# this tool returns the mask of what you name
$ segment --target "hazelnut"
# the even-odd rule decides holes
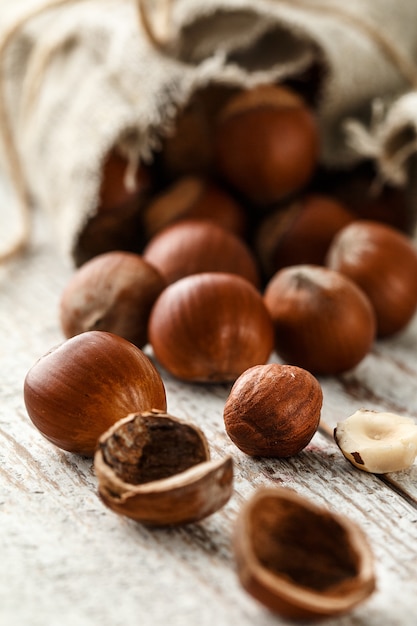
[[[318,194],[308,193],[296,199],[284,206],[280,206],[263,218],[259,224],[255,238],[255,249],[262,268],[268,279],[282,267],[299,264],[309,264],[324,265],[327,251],[335,235],[340,229],[353,221],[354,215],[339,202],[328,196]]]
[[[347,613],[370,596],[375,588],[374,558],[368,540],[360,527],[350,519],[332,511],[318,506],[289,489],[281,488],[260,488],[243,507],[237,519],[234,535],[234,545],[238,576],[244,589],[264,606],[283,617],[298,620],[313,620]]]
[[[162,292],[153,307],[149,322],[149,338],[156,358],[163,367],[176,377],[184,380],[198,382],[223,382],[234,381],[246,368],[267,362],[273,347],[273,329],[271,320],[259,292],[246,280],[236,275],[218,272],[208,272],[185,277],[170,285]]]
[[[62,292],[60,302],[60,320],[63,331],[67,338],[89,330],[105,330],[121,336],[140,347],[147,343],[147,326],[151,308],[157,297],[166,286],[166,282],[157,270],[138,254],[117,251],[102,254],[88,261],[73,274]]]
[[[38,360],[27,373],[24,383],[24,400],[29,417],[44,437],[60,448],[72,452],[89,456],[94,453],[99,436],[117,421],[131,412],[155,409],[166,410],[166,395],[162,379],[150,360],[141,350],[126,340],[116,335],[102,331],[88,331],[67,340],[53,348]]]
[[[378,336],[385,337],[401,331],[411,320],[417,308],[417,251],[409,237],[388,225],[368,220],[358,220],[340,230],[334,239],[329,249],[326,262],[327,266],[345,275],[357,284],[367,295],[375,311]]]
[[[301,451],[310,441],[319,426],[323,395],[321,386],[313,375],[299,367],[272,363],[252,367],[245,371],[235,382],[226,401],[224,409],[224,420],[227,433],[236,446],[248,455],[275,457],[279,458],[292,456]]]
[[[299,95],[288,88],[281,86],[265,85],[242,92],[231,98],[219,115],[214,138],[215,146],[214,151],[218,170],[225,180],[244,196],[256,205],[272,204],[301,189],[310,181],[318,161],[319,139],[316,121],[312,112]]]
[[[375,335],[375,316],[371,305],[366,295],[353,281],[339,273],[328,268],[314,265],[298,265],[281,269],[270,280],[265,289],[264,300],[275,326],[275,348],[279,356],[287,362],[304,368],[316,374],[332,375],[346,371],[357,365],[371,349]]]
[[[143,220],[147,240],[152,237],[163,228],[182,219],[195,219],[208,220],[215,223],[240,237],[244,236],[246,232],[247,218],[243,207],[235,201],[233,197],[216,184],[197,177],[189,176],[184,176],[152,199],[144,211]]]
[[[260,285],[259,271],[253,254],[249,248],[241,239],[217,225],[206,221],[188,219],[168,226],[155,235],[146,246],[143,252],[143,258],[151,264],[158,270],[169,284],[181,278],[193,274],[204,272],[223,272],[232,273],[243,277],[256,286]]]
[[[391,413],[360,409],[342,422],[338,423],[334,431],[334,438],[345,457],[358,468],[368,472],[380,474],[408,469],[414,462],[417,452],[417,425],[412,418],[404,417]]]
[[[184,524],[200,520],[214,513],[230,499],[233,487],[233,463],[231,457],[211,461],[207,440],[199,428],[164,412],[154,411],[134,413],[119,421],[100,437],[94,460],[95,471],[99,482],[99,494],[103,502],[112,510],[147,525],[162,526]]]
[[[141,164],[137,167],[131,186],[129,186],[126,175],[128,167],[128,160],[116,150],[111,150],[104,160],[102,168],[102,175],[99,193],[98,205],[97,212],[105,212],[115,210],[139,194],[143,193],[149,189],[151,185],[151,175],[149,169],[145,166]]]

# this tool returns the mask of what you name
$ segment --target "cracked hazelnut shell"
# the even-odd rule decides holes
[[[164,526],[184,524],[198,521],[212,514],[226,504],[232,494],[233,484],[233,464],[231,456],[211,461],[208,443],[202,431],[193,425],[161,411],[149,411],[129,415],[114,425],[100,437],[94,460],[94,467],[99,483],[99,494],[104,504],[117,513],[151,526]]]
[[[345,614],[370,597],[375,588],[374,558],[368,540],[360,527],[350,519],[327,509],[323,508],[285,488],[260,488],[241,509],[237,519],[234,534],[234,549],[239,579],[244,589],[258,601],[272,611],[286,618],[294,620],[314,620]]]
[[[119,336],[103,331],[87,331],[65,341],[52,349],[35,362],[26,375],[24,383],[24,400],[29,417],[44,437],[60,448],[71,452],[89,456],[93,455],[100,435],[121,418],[134,411],[148,410],[154,408],[166,410],[166,397],[164,385],[158,372],[148,357],[137,347]]]
[[[319,426],[323,397],[321,386],[315,377],[306,370],[295,366],[273,363],[251,367],[245,371],[235,382],[226,401],[224,409],[224,420],[227,433],[236,446],[248,455],[282,458],[297,454],[309,443]]]

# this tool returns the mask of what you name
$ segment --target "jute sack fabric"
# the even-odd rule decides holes
[[[139,159],[150,163],[162,140],[174,128],[176,115],[198,89],[214,83],[244,87],[295,78],[302,82],[310,82],[321,135],[321,162],[330,167],[349,167],[369,154],[369,145],[357,138],[370,123],[374,99],[391,102],[417,85],[414,63],[417,59],[416,25],[417,5],[413,0],[353,0],[347,4],[334,0],[319,3],[314,0],[180,0],[165,2],[138,3],[134,0],[56,0],[45,3],[26,0],[1,0],[0,49],[0,111],[5,159],[23,207],[36,206],[48,212],[55,225],[62,252],[72,255],[87,221],[94,216],[104,156],[116,145],[129,161],[127,180],[131,179]],[[357,126],[347,134],[346,121],[354,119]]]

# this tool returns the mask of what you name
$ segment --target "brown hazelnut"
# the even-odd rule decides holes
[[[143,220],[147,240],[151,238],[158,232],[170,224],[183,219],[197,219],[208,220],[243,238],[246,232],[247,217],[243,207],[234,200],[232,196],[216,184],[197,177],[189,176],[184,176],[152,199],[144,211]]]
[[[24,382],[24,400],[28,414],[33,423],[46,438],[61,449],[89,456],[94,453],[99,436],[118,420],[132,412],[154,409],[166,410],[166,395],[162,379],[150,360],[139,348],[119,336],[102,331],[88,331],[62,342],[38,359],[28,372]]]
[[[349,518],[317,505],[286,488],[260,488],[243,507],[237,519],[234,535],[234,545],[238,576],[242,585],[247,592],[270,610],[286,618],[297,620],[311,620],[344,614],[351,610],[369,597],[375,589],[374,557],[367,538],[360,527]]]
[[[281,86],[265,85],[242,92],[229,100],[219,115],[215,133],[215,157],[218,170],[227,182],[256,205],[264,205],[276,202],[303,188],[310,180],[318,163],[319,139],[315,117],[310,109],[296,93],[288,88]]]
[[[103,502],[112,510],[147,525],[162,526],[184,524],[200,520],[212,514],[226,504],[232,494],[233,484],[233,463],[231,457],[211,461],[207,440],[199,428],[164,412],[154,411],[134,413],[119,421],[100,437],[94,460],[95,471],[99,482],[99,494]]]
[[[258,288],[260,284],[259,272],[255,258],[252,252],[244,242],[232,233],[211,222],[188,219],[168,226],[155,235],[146,246],[143,252],[143,257],[158,270],[168,283],[172,283],[177,280],[189,275],[204,272],[224,272],[236,274],[246,279]]]
[[[328,268],[314,265],[298,265],[281,269],[271,279],[265,289],[264,300],[275,326],[275,348],[279,356],[288,363],[300,366],[316,374],[332,375],[346,371],[357,365],[369,352],[374,341],[376,328],[374,312],[370,302],[366,295],[353,281],[339,273]]]
[[[301,264],[313,264],[320,265],[324,264],[327,251],[335,235],[340,229],[353,221],[354,215],[339,202],[326,195],[309,193],[294,200],[287,205],[278,207],[261,220],[255,238],[255,249],[262,268],[267,278],[271,277],[276,271],[286,266]]]
[[[158,298],[152,310],[149,322],[149,339],[156,357],[160,364],[176,377],[184,380],[198,382],[221,382],[234,381],[246,368],[267,362],[273,347],[273,331],[272,322],[259,292],[246,280],[236,275],[218,272],[208,272],[185,277],[167,287]]]
[[[304,369],[295,366],[273,363],[251,367],[245,371],[235,382],[226,401],[224,409],[224,421],[227,434],[239,449],[249,455],[283,458],[297,454],[309,443],[319,426],[323,397],[321,386],[314,376]]]
[[[115,251],[102,254],[88,261],[73,274],[62,292],[60,302],[60,320],[63,331],[67,338],[89,330],[105,330],[121,336],[140,347],[147,343],[147,325],[151,309],[156,299],[165,287],[166,282],[157,270],[139,255],[132,253]]]
[[[345,275],[357,284],[367,295],[374,309],[377,322],[377,334],[381,337],[389,336],[402,330],[411,320],[417,308],[417,250],[408,236],[385,224],[366,220],[359,220],[342,229],[335,237],[328,252],[326,263],[329,267]]]
[[[133,198],[138,194],[148,190],[151,185],[151,175],[149,170],[146,166],[139,164],[133,178],[131,187],[127,186],[126,175],[128,164],[127,159],[115,150],[111,150],[103,161],[101,182],[99,192],[98,207],[97,212],[103,212],[115,210]]]

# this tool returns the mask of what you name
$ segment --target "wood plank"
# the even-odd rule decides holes
[[[351,614],[325,623],[332,625],[403,626],[414,623],[417,574],[417,514],[415,506],[378,477],[359,471],[347,462],[331,438],[318,433],[304,452],[288,460],[251,459],[236,449],[225,434],[222,413],[229,385],[190,385],[177,381],[163,372],[170,412],[200,425],[209,439],[215,457],[231,453],[235,460],[235,494],[224,509],[203,522],[182,528],[152,531],[110,512],[99,500],[91,461],[60,451],[46,441],[30,423],[23,404],[22,385],[26,371],[40,355],[62,339],[57,316],[59,293],[73,269],[48,243],[48,227],[39,222],[29,256],[0,269],[0,555],[0,623],[22,626],[52,626],[65,624],[116,626],[132,622],[155,626],[170,624],[228,626],[236,621],[243,625],[269,626],[286,623],[265,611],[241,589],[235,573],[231,539],[234,522],[242,503],[261,485],[284,485],[319,503],[349,516],[363,527],[369,538],[376,558],[378,589],[371,599]],[[369,401],[375,409],[391,407],[415,415],[416,407],[413,347],[416,341],[415,324],[405,335],[378,347],[357,370],[337,379],[322,380],[325,397],[323,417],[330,426]],[[411,492],[416,475],[414,468],[397,479]]]

